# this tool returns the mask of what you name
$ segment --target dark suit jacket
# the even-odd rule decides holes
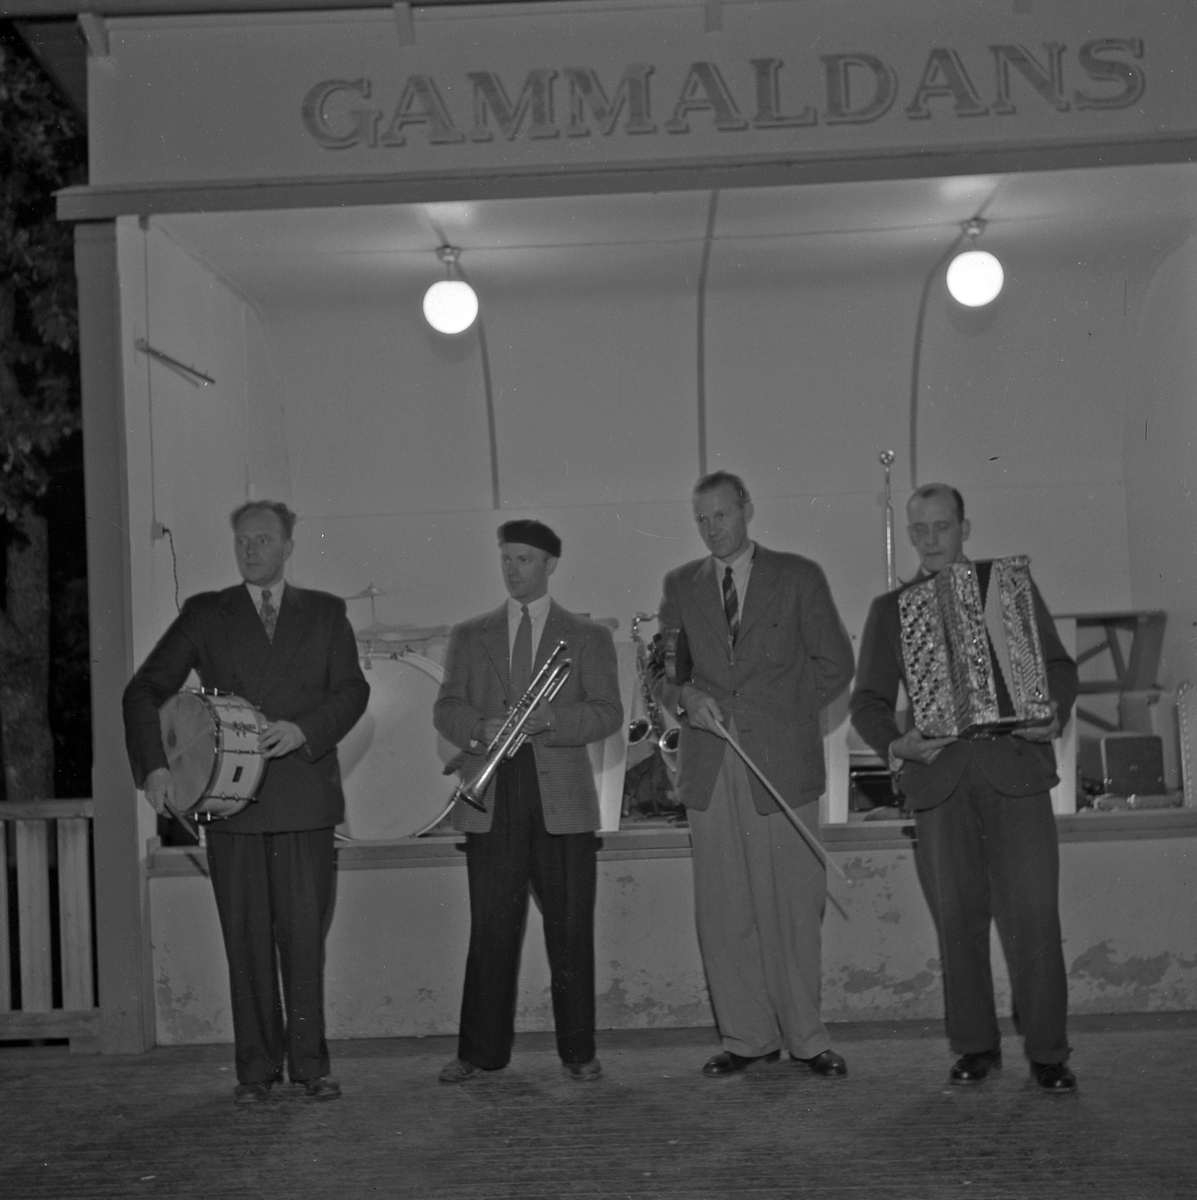
[[[826,785],[820,711],[847,687],[853,672],[853,652],[821,569],[813,560],[756,546],[734,654],[730,648],[714,558],[707,555],[667,574],[658,619],[661,630],[684,628],[693,660],[693,685],[710,695],[734,721],[739,742],[791,806],[816,801]],[[726,748],[721,738],[682,723],[679,761],[678,797],[688,808],[707,809]],[[751,777],[754,805],[761,814],[777,812],[776,803],[755,777]],[[676,712],[678,690],[663,681],[655,685],[660,700]]]
[[[536,652],[532,673],[538,671],[559,641],[566,640],[572,671],[551,705],[555,729],[529,738],[536,760],[545,825],[550,835],[597,831],[600,819],[594,775],[586,745],[606,738],[620,728],[623,719],[614,646],[610,630],[562,608],[554,600],[550,607]],[[451,742],[468,753],[464,760],[468,776],[482,767],[484,747],[471,743],[472,732],[480,719],[503,716],[521,697],[511,695],[508,615],[506,602],[497,610],[454,627],[445,661],[445,676],[434,707],[434,727]],[[492,824],[494,781],[484,796],[485,814],[459,802],[454,808],[453,827],[466,832],[487,832]]]
[[[308,739],[297,751],[269,761],[256,801],[218,825],[223,832],[279,832],[332,827],[344,818],[344,802],[335,746],[365,711],[369,690],[359,663],[356,641],[342,600],[326,593],[286,585],[272,642],[268,638],[245,585],[192,596],[124,691],[124,715],[128,753],[138,787],[152,770],[168,765],[161,741],[158,711],[163,702],[182,687],[192,669],[197,670],[203,687],[240,695],[271,720],[285,719],[296,723]]]
[[[955,788],[972,757],[999,795],[1024,796],[1045,792],[1058,782],[1054,752],[1050,743],[1036,743],[1017,736],[1005,735],[994,738],[962,740],[947,745],[931,765],[907,761],[901,772],[901,789],[915,810],[931,808],[943,803]],[[873,600],[862,636],[859,672],[850,705],[853,724],[864,739],[883,759],[887,757],[889,744],[902,734],[894,717],[899,681],[904,682],[898,598],[901,588]],[[1077,694],[1077,667],[1060,642],[1053,621],[1037,589],[1032,585],[1037,622],[1046,662],[1050,696],[1056,704],[1061,727],[1066,723]]]

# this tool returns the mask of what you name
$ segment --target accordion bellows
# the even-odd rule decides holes
[[[1028,556],[1014,556],[990,561],[953,563],[927,579],[907,587],[898,596],[906,684],[916,728],[927,737],[980,736],[1051,722],[1052,714],[1044,654],[1035,615]]]

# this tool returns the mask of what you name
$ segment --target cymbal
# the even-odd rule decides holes
[[[362,590],[357,593],[343,597],[346,601],[366,598],[370,598],[382,595],[391,594],[391,592],[376,588],[371,582]]]

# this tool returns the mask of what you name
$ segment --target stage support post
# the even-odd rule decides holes
[[[115,221],[78,223],[75,236],[75,261],[78,284],[87,538],[93,747],[94,867],[101,1047],[105,1054],[142,1053],[154,1045],[155,1037],[148,903],[135,788],[125,754],[120,696],[132,670],[132,616],[126,449],[120,339],[120,312]]]

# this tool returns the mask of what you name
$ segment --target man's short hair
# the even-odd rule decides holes
[[[254,500],[241,505],[233,511],[230,517],[230,523],[234,530],[242,518],[252,512],[259,511],[266,511],[271,512],[279,519],[286,540],[291,540],[297,516],[285,503],[269,500]]]
[[[695,496],[710,492],[725,485],[733,489],[735,493],[741,508],[752,500],[744,482],[739,476],[727,471],[719,470],[701,477],[694,487],[693,492]]]
[[[944,483],[930,483],[917,488],[909,499],[927,499],[939,495],[948,495],[953,499],[957,513],[958,520],[962,523],[965,517],[965,503],[962,495],[956,488]]]

